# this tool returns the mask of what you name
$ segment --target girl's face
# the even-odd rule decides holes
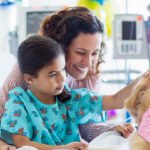
[[[32,82],[30,84],[32,92],[36,95],[35,96],[41,100],[48,99],[52,98],[57,95],[61,93],[64,87],[65,82],[66,78],[65,65],[65,59],[64,55],[60,55],[55,59],[54,59],[53,63],[43,68],[38,72],[38,76],[36,77],[32,77]]]
[[[92,69],[93,65],[96,65],[97,61],[98,63],[99,54],[101,47],[102,39],[102,35],[101,33],[89,34],[81,33],[73,40],[67,50],[68,53],[67,54],[66,60],[67,62],[66,66],[67,72],[68,73],[73,77],[78,80],[83,79],[85,78],[89,70]]]

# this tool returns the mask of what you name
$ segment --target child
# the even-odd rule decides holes
[[[87,148],[87,144],[80,142],[78,124],[85,124],[91,122],[100,122],[100,114],[103,109],[108,109],[121,108],[124,103],[117,103],[124,99],[128,96],[127,92],[130,91],[130,84],[128,87],[118,94],[107,96],[101,96],[90,91],[86,89],[79,89],[73,90],[68,88],[65,84],[66,75],[65,68],[65,57],[63,52],[60,46],[54,41],[50,38],[43,37],[39,36],[32,36],[27,39],[19,46],[18,53],[18,61],[21,72],[29,88],[26,92],[22,87],[18,87],[9,92],[9,100],[5,106],[5,112],[2,118],[1,123],[1,138],[9,144],[17,145],[17,147],[21,147],[26,145],[36,147],[34,148],[47,150],[54,149],[82,149]]]

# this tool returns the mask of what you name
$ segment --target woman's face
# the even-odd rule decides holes
[[[69,74],[76,79],[80,80],[85,78],[89,70],[92,69],[93,65],[96,65],[99,57],[99,53],[101,48],[102,39],[102,35],[101,33],[97,33],[91,34],[80,33],[71,43],[67,50],[67,58],[66,56],[67,66],[66,64],[67,73]]]

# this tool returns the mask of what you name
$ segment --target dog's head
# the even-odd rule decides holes
[[[131,94],[127,100],[125,102],[125,106],[127,109],[136,120],[138,124],[139,124],[144,113],[150,106],[150,77],[147,77],[140,79],[133,89]]]

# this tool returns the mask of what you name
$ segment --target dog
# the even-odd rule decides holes
[[[149,115],[149,120],[148,118],[147,111],[150,113],[150,81],[150,77],[144,77],[146,78],[141,78],[138,82],[133,89],[132,93],[131,94],[127,100],[125,102],[125,106],[127,109],[135,119],[136,122],[138,126],[138,131],[132,134],[131,138],[130,139],[130,149],[133,150],[150,150],[150,141],[146,141],[148,140],[141,134],[141,130],[145,132],[146,134],[150,133],[150,118],[150,114]],[[145,121],[149,122],[149,125],[146,123],[148,125],[144,126],[144,130],[142,129],[143,127],[143,122]],[[150,134],[147,136],[150,140]],[[149,131],[149,132],[147,132],[147,128]]]

